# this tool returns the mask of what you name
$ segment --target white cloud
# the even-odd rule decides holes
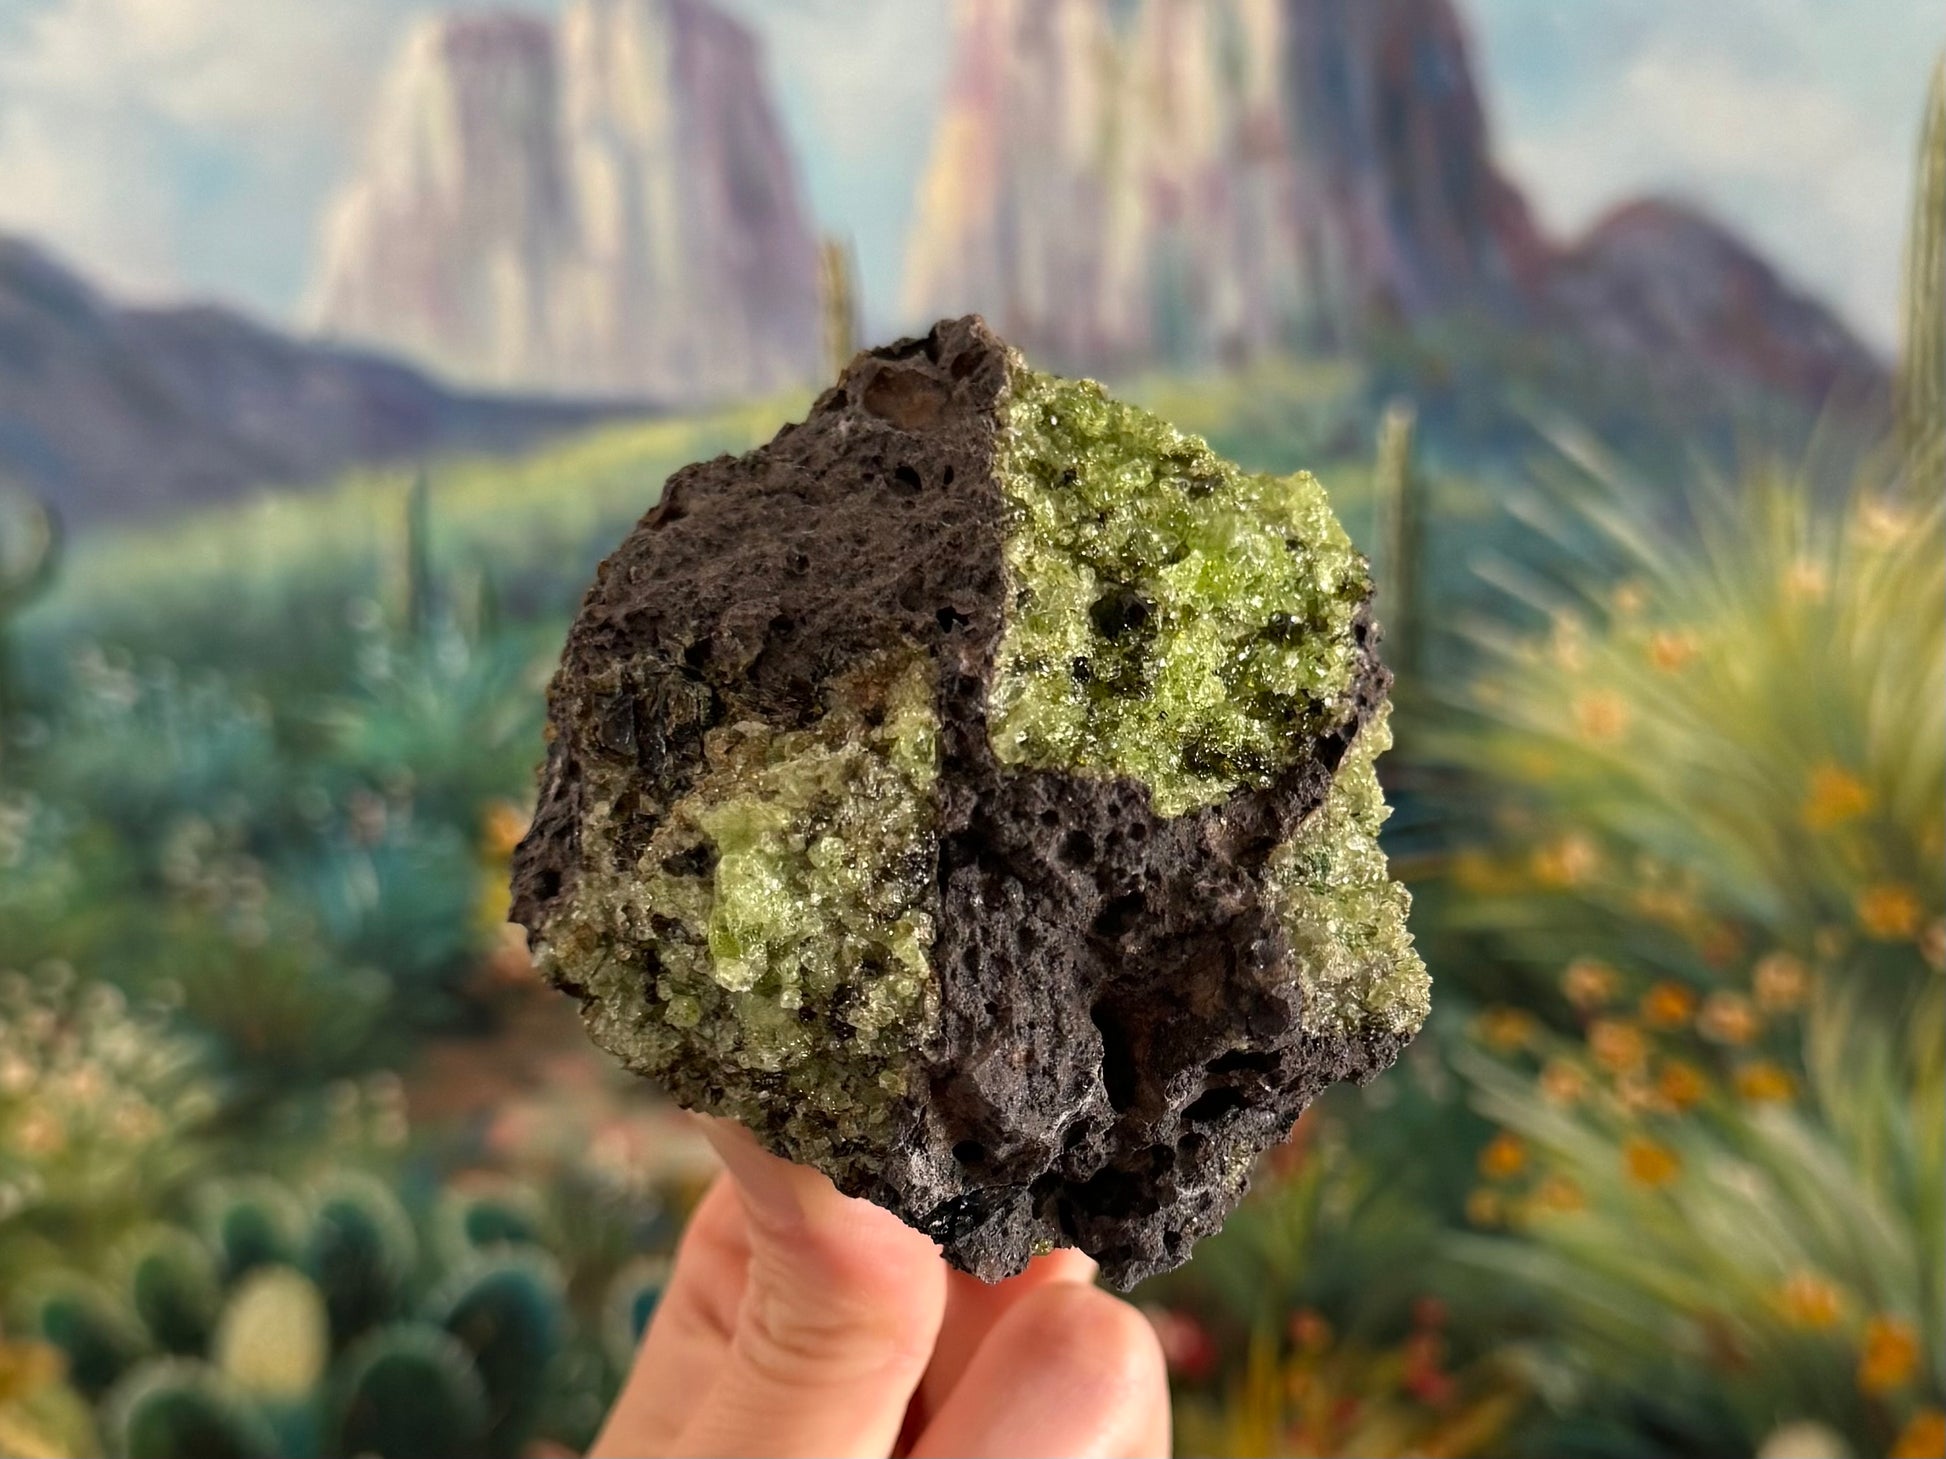
[[[1507,76],[1503,153],[1550,228],[1570,235],[1624,196],[1672,192],[1696,201],[1743,232],[1792,279],[1824,297],[1883,349],[1893,346],[1917,97],[1946,25],[1922,22],[1900,0],[1843,7],[1849,26],[1834,28],[1834,7],[1811,0],[1738,1],[1682,8],[1652,0],[1626,20],[1611,18],[1605,58],[1580,57],[1576,85],[1551,87],[1517,72],[1545,67],[1549,46],[1501,34],[1495,68]],[[1490,43],[1498,6],[1512,0],[1482,0]]]

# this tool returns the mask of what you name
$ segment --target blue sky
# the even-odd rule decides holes
[[[1946,15],[1938,0],[1463,0],[1502,156],[1553,232],[1571,235],[1620,196],[1671,191],[1703,203],[1751,236],[1794,277],[1826,296],[1881,348],[1892,345],[1911,150],[1928,68],[1946,41]],[[278,321],[294,318],[311,267],[317,214],[356,156],[372,92],[405,27],[416,14],[491,0],[0,0],[0,228],[40,236],[111,287],[138,298],[224,298]],[[947,59],[947,0],[724,0],[765,34],[783,106],[821,222],[857,244],[874,333],[905,323],[894,316],[910,197],[925,158]]]

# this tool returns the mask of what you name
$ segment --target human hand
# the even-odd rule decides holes
[[[709,1119],[709,1137],[727,1166],[695,1212],[629,1378],[591,1452],[592,1459],[751,1455],[969,1456],[983,1455],[1148,1456],[1169,1451],[1169,1411],[1163,1357],[1149,1324],[1132,1306],[1092,1286],[1094,1264],[1078,1252],[1059,1251],[1035,1260],[1024,1274],[993,1287],[947,1267],[933,1243],[879,1207],[841,1195],[823,1175],[769,1155],[740,1126]]]

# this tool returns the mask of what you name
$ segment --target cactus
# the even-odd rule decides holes
[[[426,1323],[404,1322],[373,1331],[346,1353],[333,1379],[332,1424],[335,1453],[379,1456],[383,1459],[460,1459],[479,1454],[487,1426],[487,1396],[467,1349],[448,1332]]]
[[[821,246],[822,289],[828,374],[835,378],[856,352],[859,326],[855,260],[851,246],[847,241],[836,237],[826,237]]]
[[[36,1337],[63,1351],[71,1381],[79,1392],[94,1398],[110,1387],[145,1350],[142,1330],[134,1315],[101,1284],[73,1272],[48,1272],[33,1281],[17,1302],[16,1320],[25,1335]]]
[[[61,560],[64,537],[59,516],[51,505],[32,495],[0,485],[0,714],[17,706],[19,692],[15,679],[10,627],[13,617],[46,591],[54,581]]]
[[[1393,400],[1385,409],[1378,431],[1374,487],[1383,570],[1378,579],[1385,584],[1382,610],[1392,647],[1388,655],[1402,683],[1411,684],[1419,653],[1419,575],[1424,518],[1424,485],[1414,463],[1416,411],[1410,400]]]
[[[128,1303],[160,1349],[177,1354],[200,1354],[205,1348],[213,1330],[221,1298],[214,1263],[207,1248],[188,1231],[158,1223],[130,1233],[119,1246],[118,1256]]]
[[[328,1356],[330,1330],[324,1297],[315,1284],[291,1267],[265,1266],[252,1271],[234,1290],[220,1317],[210,1349],[214,1364],[243,1391],[266,1401],[294,1400],[310,1394],[323,1374]]]
[[[557,1265],[541,1252],[515,1249],[478,1257],[453,1273],[428,1299],[425,1315],[454,1336],[472,1353],[489,1398],[486,1452],[509,1455],[520,1451],[543,1397],[548,1367],[560,1349],[565,1323],[565,1286]]]
[[[397,1314],[416,1259],[416,1243],[411,1221],[389,1189],[369,1176],[340,1176],[318,1194],[305,1266],[324,1294],[333,1344],[340,1349],[363,1332]]]
[[[294,1265],[302,1255],[305,1214],[302,1204],[284,1185],[268,1177],[249,1177],[216,1183],[203,1192],[198,1202],[200,1229],[218,1261],[219,1275],[226,1286],[236,1283],[255,1267],[268,1264]]]
[[[626,1372],[666,1287],[670,1268],[668,1259],[659,1257],[638,1257],[621,1268],[610,1282],[604,1303],[602,1337],[611,1360],[619,1370]]]
[[[1936,495],[1946,490],[1946,56],[1942,56],[1933,71],[1920,143],[1907,257],[1904,336],[1899,378],[1899,419],[1901,439],[1912,478],[1922,491]]]
[[[107,1426],[114,1452],[123,1459],[273,1459],[277,1452],[276,1436],[264,1418],[235,1386],[206,1362],[177,1358],[152,1360],[129,1372],[106,1400]]]
[[[449,1189],[441,1195],[434,1220],[442,1257],[451,1265],[461,1265],[480,1252],[511,1246],[542,1246],[545,1215],[534,1193],[511,1183],[486,1189]]]
[[[425,643],[433,624],[435,585],[431,540],[431,489],[429,475],[422,469],[415,476],[407,492],[404,513],[404,556],[402,566],[402,587],[404,618],[409,632],[416,643]]]

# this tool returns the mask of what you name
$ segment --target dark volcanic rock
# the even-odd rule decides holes
[[[1383,813],[1371,761],[1389,740],[1368,577],[1309,477],[1249,477],[1165,425],[1082,384],[1034,375],[975,319],[859,357],[802,423],[753,454],[688,467],[597,574],[550,692],[550,741],[535,823],[515,858],[514,910],[550,978],[580,997],[594,1038],[689,1106],[743,1119],[772,1149],[815,1166],[935,1237],[953,1263],[992,1281],[1054,1244],[1081,1246],[1119,1286],[1175,1264],[1234,1207],[1252,1164],[1326,1084],[1382,1070],[1424,1018],[1426,985],[1374,838]]]

